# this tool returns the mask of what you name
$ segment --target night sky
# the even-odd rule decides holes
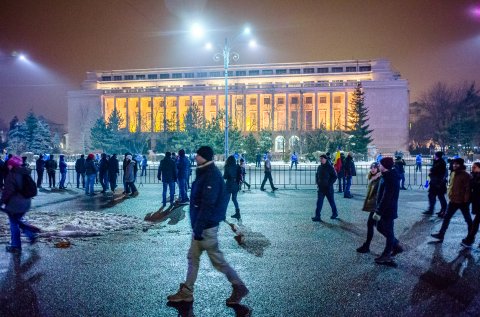
[[[87,71],[138,68],[215,65],[211,53],[206,53],[199,41],[193,41],[188,32],[191,24],[196,21],[203,23],[208,30],[206,37],[220,43],[224,37],[234,38],[248,22],[259,45],[253,52],[240,40],[234,48],[241,55],[239,63],[265,63],[387,58],[410,84],[411,103],[438,81],[454,84],[475,80],[480,88],[480,1],[444,0],[366,0],[362,1],[282,0],[17,0],[0,0],[0,118],[7,124],[15,114],[22,119],[29,110],[59,123],[67,123],[67,91],[79,89]],[[27,53],[30,63],[21,63],[10,55],[14,51]]]

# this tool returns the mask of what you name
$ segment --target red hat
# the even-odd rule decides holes
[[[16,167],[20,167],[23,163],[23,161],[21,157],[17,156],[12,156],[7,162],[7,166]]]
[[[391,169],[394,165],[394,161],[392,157],[385,157],[380,160],[380,164],[387,169]]]
[[[95,155],[94,157],[94,154],[90,153],[89,155],[88,153],[87,159],[91,159],[90,160],[94,159]]]

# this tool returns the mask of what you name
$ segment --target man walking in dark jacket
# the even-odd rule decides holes
[[[167,187],[169,190],[170,198],[170,202],[171,206],[174,202],[175,190],[175,183],[177,179],[177,169],[175,164],[176,163],[172,161],[170,152],[166,152],[164,159],[160,163],[158,170],[157,177],[159,181],[162,181],[163,188],[162,197],[162,208],[166,207],[166,201]]]
[[[190,217],[193,233],[190,248],[188,254],[188,268],[186,282],[180,284],[180,288],[177,293],[168,296],[167,299],[172,302],[192,302],[193,298],[194,284],[197,277],[200,261],[201,254],[206,251],[213,265],[216,269],[224,274],[232,285],[233,289],[231,296],[226,301],[226,305],[234,305],[239,304],[243,297],[247,295],[249,291],[234,269],[226,261],[223,254],[219,249],[218,240],[218,233],[219,223],[225,220],[225,216],[229,197],[227,193],[225,184],[222,178],[222,174],[213,162],[213,149],[207,146],[203,146],[198,149],[196,159],[197,163],[196,178],[192,185],[190,205]]]
[[[334,192],[333,185],[336,181],[337,177],[336,173],[333,167],[328,161],[328,157],[325,155],[321,155],[320,160],[321,164],[318,166],[316,174],[316,183],[318,188],[317,205],[315,213],[315,217],[312,217],[312,221],[321,222],[321,212],[323,205],[324,199],[326,196],[332,210],[332,214],[331,219],[335,219],[338,217],[338,213],[334,199]]]
[[[108,176],[110,184],[110,188],[112,192],[113,193],[114,193],[117,186],[117,179],[119,172],[119,162],[117,158],[117,154],[112,154],[112,155],[108,160]]]
[[[76,181],[77,187],[78,188],[79,188],[80,182],[80,177],[81,179],[82,188],[86,187],[85,186],[85,159],[83,154],[82,154],[79,159],[76,160],[75,167],[77,178],[77,183]]]
[[[445,213],[447,208],[447,204],[445,196],[447,189],[447,183],[446,179],[447,175],[447,169],[446,164],[443,158],[443,152],[436,152],[435,155],[433,164],[430,170],[429,176],[430,178],[428,194],[429,204],[429,209],[422,213],[425,215],[433,215],[437,196],[441,205],[441,209],[438,215],[442,217]]]
[[[101,153],[101,158],[99,162],[99,180],[102,187],[102,189],[101,193],[106,193],[109,187],[108,170],[108,162],[106,153]]]
[[[182,148],[178,153],[177,166],[177,179],[179,187],[179,203],[186,203],[190,201],[187,194],[187,180],[190,174],[190,163],[188,159],[185,154],[185,152]]]
[[[49,160],[46,161],[46,166],[49,182],[49,187],[52,188],[52,187],[55,188],[55,175],[58,165],[55,159],[54,161],[54,156],[55,155],[51,154]]]
[[[36,161],[37,183],[36,181],[37,188],[41,188],[43,186],[41,186],[43,179],[44,172],[45,166],[45,161],[43,160],[43,156],[41,153]]]
[[[393,158],[389,157],[383,157],[380,161],[380,170],[382,174],[377,195],[376,211],[373,217],[373,219],[377,221],[377,229],[386,239],[386,245],[382,254],[374,260],[378,264],[389,264],[394,262],[392,257],[399,253],[403,252],[403,250],[395,236],[394,231],[394,221],[397,217],[398,201],[400,186],[399,178],[394,166]]]

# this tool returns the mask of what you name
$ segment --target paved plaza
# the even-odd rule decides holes
[[[202,259],[193,305],[167,306],[166,296],[176,291],[186,275],[186,256],[190,241],[188,206],[166,216],[155,224],[142,221],[146,213],[157,211],[161,201],[161,185],[150,184],[139,187],[140,194],[137,198],[115,201],[101,195],[87,197],[77,188],[60,191],[42,190],[35,199],[29,217],[31,222],[46,228],[43,238],[32,247],[25,242],[21,257],[2,252],[9,239],[6,216],[0,214],[0,316],[389,316],[478,316],[480,309],[480,253],[477,248],[467,252],[459,246],[466,233],[466,226],[460,213],[454,217],[443,243],[437,243],[428,236],[440,227],[440,219],[421,215],[427,206],[427,191],[417,188],[400,192],[399,213],[395,231],[406,251],[396,257],[397,268],[376,265],[373,260],[383,249],[385,238],[376,232],[371,248],[372,254],[358,254],[355,250],[365,240],[367,213],[361,210],[366,189],[364,185],[352,186],[353,199],[345,199],[339,194],[335,194],[340,220],[330,220],[331,210],[326,202],[322,215],[324,223],[311,222],[315,207],[316,192],[313,188],[294,190],[281,189],[275,192],[254,190],[239,193],[239,201],[243,219],[241,227],[247,237],[243,246],[237,244],[229,227],[222,223],[220,231],[220,243],[226,257],[248,286],[250,293],[239,306],[227,307],[224,302],[232,290],[226,279],[213,268],[205,254]],[[60,236],[66,236],[71,243],[69,248],[55,248]],[[232,202],[226,217],[235,212]]]

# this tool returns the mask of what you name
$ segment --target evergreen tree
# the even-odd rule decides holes
[[[110,139],[110,134],[105,121],[103,118],[98,118],[90,131],[91,135],[90,139],[91,139],[92,146],[96,149],[102,150],[102,151],[106,152],[109,145],[108,143],[108,139]]]
[[[30,145],[30,151],[36,154],[49,153],[52,149],[52,141],[50,129],[48,124],[39,118],[37,121],[35,133],[33,134]]]
[[[262,154],[268,151],[271,151],[273,144],[273,137],[272,139],[273,134],[271,130],[261,130],[259,134],[259,148]]]
[[[351,102],[351,109],[349,112],[349,127],[350,129],[349,134],[351,135],[350,142],[350,150],[356,153],[367,154],[367,146],[372,142],[371,133],[373,130],[369,129],[369,125],[367,123],[369,119],[368,116],[368,110],[365,105],[364,93],[362,89],[361,83],[359,83],[356,88],[354,92],[353,98]]]
[[[255,156],[259,150],[259,144],[253,133],[250,132],[245,139],[243,148],[249,159],[252,160],[256,157]]]
[[[26,145],[27,134],[28,136],[26,124],[23,122],[19,122],[17,121],[13,127],[12,125],[8,135],[8,147],[10,151],[18,155],[23,152],[27,151]]]
[[[328,147],[329,141],[329,136],[328,132],[321,128],[322,129],[312,131],[307,133],[305,138],[306,148],[307,153],[313,153],[317,151],[324,152],[326,152]]]

